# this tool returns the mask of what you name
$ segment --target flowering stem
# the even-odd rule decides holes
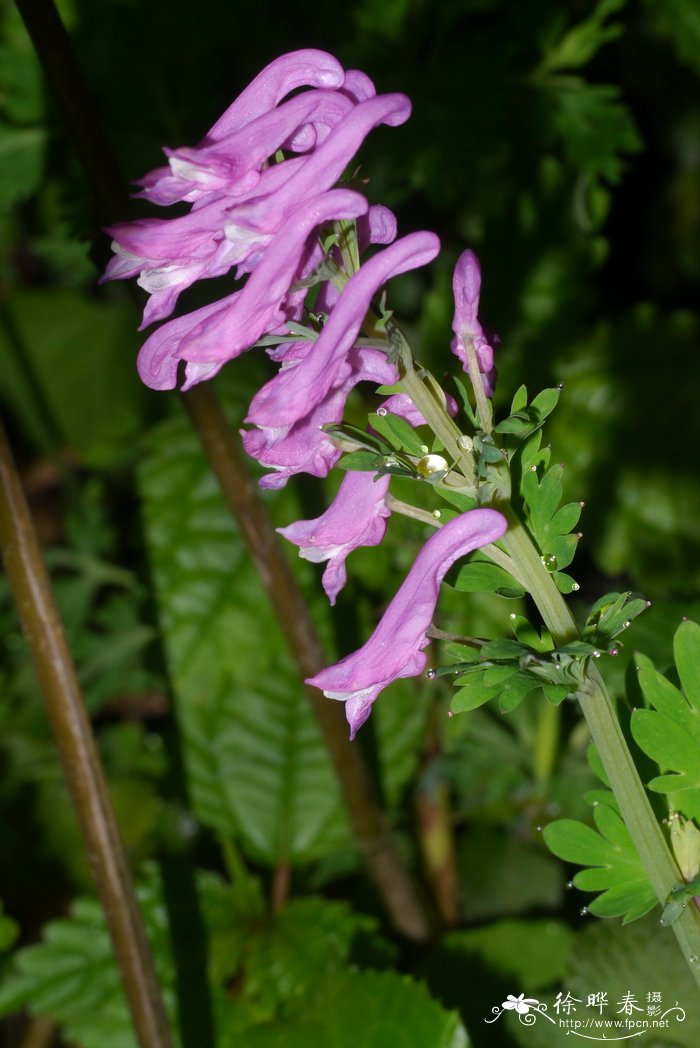
[[[304,677],[313,675],[326,663],[303,599],[279,547],[277,537],[254,487],[214,391],[199,385],[183,396],[184,405],[208,454],[228,502],[235,513],[262,580],[270,595]],[[431,925],[427,910],[394,843],[387,816],[376,800],[373,785],[360,750],[349,743],[342,707],[322,698],[314,688],[308,694],[337,774],[356,838],[371,874],[396,928],[411,939],[427,939]],[[98,111],[90,97],[68,35],[51,0],[18,0],[18,6],[78,149],[95,197],[100,225],[123,213],[125,204],[122,180]]]
[[[422,369],[418,372],[414,367],[409,352],[402,353],[399,362],[399,373],[402,388],[421,413],[436,436],[440,439],[448,453],[460,468],[465,478],[465,492],[473,494],[475,490],[475,470],[471,441],[462,434],[458,427],[445,410],[444,395],[430,373]]]
[[[302,594],[293,575],[221,406],[210,384],[199,384],[181,396],[182,401],[220,484],[225,498],[236,519],[291,650],[297,662],[302,679],[314,676],[326,665],[326,659]],[[431,930],[426,907],[394,843],[386,814],[377,802],[372,781],[360,750],[349,741],[343,707],[324,698],[316,688],[308,687],[308,696],[335,769],[354,833],[370,873],[397,930],[413,940],[426,940]]]
[[[442,526],[440,520],[430,511],[415,507],[398,499],[389,493],[385,499],[386,504],[391,511],[426,524],[426,525],[437,528]]]
[[[472,338],[468,337],[463,341],[469,365],[469,376],[474,393],[479,418],[482,430],[487,434],[491,434],[493,427],[493,415],[491,401],[486,397],[476,352]]]
[[[629,833],[660,903],[665,903],[672,888],[683,879],[667,844],[640,779],[604,682],[595,668],[590,667],[578,695],[579,703]],[[569,608],[543,564],[530,538],[521,524],[508,514],[512,524],[502,541],[521,573],[546,625],[558,645],[577,637],[577,629]],[[688,906],[672,926],[695,981],[700,985],[700,916],[694,906]]]
[[[75,669],[55,603],[30,512],[5,434],[0,423],[0,539],[5,567],[26,638],[96,881],[139,1044],[144,1048],[167,1048],[172,1043],[165,1012],[123,848]]]
[[[585,683],[579,694],[579,703],[631,838],[660,903],[665,903],[672,888],[683,879],[669,849],[640,779],[603,681],[595,669],[589,668]],[[510,566],[502,563],[504,554],[494,546],[485,547],[483,551],[512,574],[532,596],[556,644],[564,644],[579,636],[573,616],[525,529],[506,502],[495,506],[508,517],[511,526],[501,540]],[[465,477],[473,478],[473,457],[463,450],[458,428],[413,369],[409,353],[402,353],[400,363],[401,382],[405,391],[463,470]],[[700,985],[700,915],[695,907],[688,906],[672,926],[696,982]],[[490,410],[485,416],[480,410],[482,426],[489,425]],[[475,376],[479,372],[474,359],[470,365]]]

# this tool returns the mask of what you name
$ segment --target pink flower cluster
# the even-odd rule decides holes
[[[110,227],[114,253],[104,280],[134,278],[149,293],[141,327],[166,319],[144,342],[138,358],[138,370],[145,384],[159,390],[177,387],[179,367],[184,367],[184,390],[209,377],[268,335],[283,339],[269,354],[280,366],[277,374],[254,395],[245,421],[255,428],[241,432],[245,449],[270,471],[259,481],[263,487],[280,488],[297,472],[324,477],[342,455],[323,427],[341,422],[347,398],[357,383],[395,384],[398,371],[382,349],[357,343],[374,299],[389,279],[433,261],[441,247],[434,233],[421,231],[396,239],[396,219],[386,207],[369,205],[363,194],[336,185],[369,132],[380,124],[399,125],[410,116],[410,100],[403,94],[377,95],[373,83],[360,71],[343,69],[333,56],[313,49],[283,55],[263,70],[224,113],[197,147],[165,150],[169,163],[142,178],[140,196],[158,205],[188,203],[191,209],[181,217],[143,219]],[[429,539],[372,638],[359,651],[308,681],[345,703],[352,736],[366,719],[378,694],[392,680],[422,672],[427,633],[444,573],[458,557],[501,536],[507,524],[501,514],[485,509],[462,514]],[[345,560],[353,549],[381,543],[391,509],[387,501],[389,476],[348,472],[332,505],[317,520],[301,521],[279,530],[309,560],[327,563],[322,582],[332,604],[346,581]],[[454,274],[456,303],[453,348],[467,369],[464,339],[472,339],[488,396],[493,375],[493,355],[477,319],[480,272],[475,255],[465,251]],[[225,275],[235,266],[235,280],[245,282],[225,298],[169,321],[181,292],[198,280]],[[384,248],[347,272],[338,246],[324,252],[321,231],[340,221],[355,221],[358,251],[380,244]],[[327,318],[316,337],[294,339],[310,285],[319,284],[313,312]],[[425,421],[405,394],[389,397],[384,408],[417,427]]]

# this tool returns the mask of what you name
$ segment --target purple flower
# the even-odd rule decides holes
[[[313,49],[305,49],[286,54],[275,60],[262,70],[212,127],[200,145],[202,149],[222,139],[271,110],[291,91],[304,86],[329,89],[341,88],[346,77],[339,62],[331,54]],[[170,166],[158,169],[145,176],[139,183],[143,188],[141,196],[157,204],[168,205],[177,201],[196,201],[208,192],[220,190],[220,183],[209,184],[206,168],[191,167],[191,158],[178,156],[179,151],[165,151],[170,158]],[[253,176],[246,188],[251,188],[257,179]]]
[[[269,427],[290,426],[306,416],[324,399],[333,386],[342,382],[348,373],[347,357],[358,336],[372,299],[382,285],[392,277],[430,262],[438,254],[440,243],[435,233],[417,232],[400,239],[367,261],[345,286],[310,354],[295,368],[281,372],[258,392],[251,403],[246,422]]]
[[[303,152],[319,144],[356,103],[346,94],[338,91],[312,90],[299,95],[212,142],[194,148],[184,147],[167,151],[171,171],[176,172],[180,186],[192,186],[186,196],[198,206],[202,206],[212,197],[238,197],[260,192],[259,183],[265,163],[281,148],[296,152]]]
[[[464,342],[468,340],[473,344],[486,396],[493,396],[496,374],[493,348],[489,345],[478,319],[478,314],[481,280],[481,271],[479,262],[474,252],[466,249],[459,258],[456,264],[453,277],[453,289],[455,304],[455,310],[452,327],[454,332],[454,337],[451,342],[451,349],[460,360],[465,371],[470,371]]]
[[[189,214],[173,219],[144,219],[109,227],[115,253],[101,280],[129,278],[139,274],[138,282],[151,296],[144,310],[142,328],[171,314],[180,292],[197,280],[223,275],[235,264],[238,278],[254,269],[276,233],[303,201],[317,196],[336,182],[371,129],[380,123],[399,124],[410,114],[410,104],[403,94],[383,95],[355,103],[344,93],[318,90],[306,92],[257,118],[211,146],[179,151],[180,159],[193,173],[198,166],[211,192],[200,198]],[[324,140],[310,157],[291,159],[262,171],[268,157],[301,127],[312,127],[315,141]],[[372,221],[379,241],[390,235],[390,221],[378,211]]]
[[[287,539],[300,547],[299,554],[302,558],[316,563],[328,561],[321,582],[331,604],[335,605],[337,595],[346,583],[345,560],[352,551],[361,546],[376,546],[382,541],[390,511],[385,501],[390,479],[389,475],[377,478],[374,474],[366,472],[347,472],[334,500],[326,511],[316,519],[297,522],[277,530]]]
[[[333,218],[352,218],[364,213],[368,206],[364,196],[349,190],[331,190],[312,200],[303,202],[282,227],[243,288],[228,297],[163,325],[146,340],[139,354],[138,363],[139,374],[146,385],[156,389],[174,388],[177,383],[177,369],[180,358],[188,361],[186,388],[218,371],[223,364],[254,344],[263,334],[279,328],[290,316],[285,304],[290,287],[304,272],[304,254],[309,236],[317,226]]]
[[[319,477],[326,476],[342,454],[323,430],[323,426],[341,421],[347,399],[354,386],[363,381],[371,381],[377,384],[390,384],[396,381],[396,372],[382,351],[362,347],[352,350],[348,357],[348,374],[340,385],[334,388],[302,419],[291,426],[265,427],[250,431],[241,431],[243,445],[246,451],[263,465],[276,471],[262,477],[259,485],[264,488],[282,488],[290,476],[303,472]],[[316,350],[313,343],[307,343],[305,350],[297,343],[292,343],[292,353],[285,356],[283,365],[285,372],[301,365],[293,359],[305,359]]]
[[[352,739],[370,714],[372,705],[383,688],[398,678],[416,676],[424,670],[427,659],[423,651],[429,642],[426,633],[434,614],[441,582],[447,571],[455,561],[476,549],[500,538],[507,529],[507,520],[499,513],[490,509],[475,509],[463,514],[447,523],[429,538],[370,639],[362,647],[333,666],[323,670],[306,681],[322,690],[327,697],[344,701]]]

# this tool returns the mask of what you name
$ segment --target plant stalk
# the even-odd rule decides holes
[[[167,1019],[123,847],[111,805],[102,768],[73,663],[53,596],[33,523],[4,430],[0,422],[0,541],[5,567],[32,658],[97,885],[139,1044],[144,1048],[168,1048],[172,1044]]]
[[[600,675],[594,667],[589,667],[585,683],[578,695],[579,703],[632,841],[661,905],[665,904],[672,888],[682,881],[681,873],[665,840],[642,783],[618,721],[611,698]],[[562,645],[578,637],[578,630],[570,609],[545,566],[529,535],[507,501],[494,506],[508,518],[509,529],[500,541],[513,564],[511,572],[532,596],[545,624],[557,645]],[[459,450],[457,426],[437,404],[414,370],[407,366],[402,378],[403,387],[450,452]],[[694,905],[688,905],[672,927],[695,981],[700,987],[700,914]],[[467,477],[470,462],[455,455]],[[483,549],[497,564],[504,556],[494,557],[492,546]]]
[[[667,845],[640,778],[623,734],[610,697],[601,676],[594,667],[589,667],[583,688],[578,693],[579,703],[629,833],[660,903],[665,904],[671,889],[684,879]],[[546,625],[557,644],[563,644],[577,636],[577,630],[569,608],[543,564],[529,536],[521,524],[509,515],[512,524],[502,541],[521,573]],[[673,930],[696,983],[700,986],[700,916],[695,906],[689,905],[672,925]]]
[[[182,401],[239,527],[303,679],[313,676],[325,666],[326,660],[304,598],[297,584],[276,534],[218,398],[210,385],[202,383],[182,395]],[[425,940],[430,935],[431,923],[426,906],[395,845],[386,814],[377,802],[373,783],[360,749],[349,741],[343,706],[327,699],[315,688],[307,686],[307,693],[335,770],[356,840],[371,876],[397,930],[415,941]]]

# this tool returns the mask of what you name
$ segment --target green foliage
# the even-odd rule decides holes
[[[375,921],[352,913],[345,904],[311,897],[293,900],[276,917],[265,914],[259,883],[241,869],[235,886],[229,886],[212,874],[198,874],[198,895],[211,947],[207,974],[218,1026],[217,1045],[235,1044],[243,1033],[252,1037],[252,1028],[283,1014],[292,1027],[305,1012],[321,981],[342,980],[356,939],[375,936]],[[136,1043],[101,907],[93,898],[76,900],[70,917],[56,920],[46,926],[41,943],[21,949],[13,956],[13,969],[0,980],[0,1016],[27,1006],[33,1014],[51,1016],[62,1028],[65,1036],[88,1048],[134,1048]],[[159,879],[152,868],[138,886],[138,897],[171,1023],[175,1026],[175,972],[168,929],[168,914]],[[415,987],[417,1021],[428,1021],[440,1013],[437,1006]],[[240,991],[233,997],[227,989],[232,979],[239,979]],[[410,1007],[410,991],[405,1002]]]
[[[576,941],[575,935],[564,923],[547,919],[530,920],[512,918],[495,922],[484,927],[452,932],[444,937],[440,948],[464,954],[463,963],[467,964],[475,955],[492,970],[507,978],[528,994],[558,982],[563,978]]]
[[[0,953],[10,949],[20,935],[20,929],[18,923],[11,917],[3,913],[2,901],[0,899]]]
[[[528,406],[527,401],[527,390],[525,386],[521,386],[516,393],[511,404],[511,414],[494,427],[494,433],[507,434],[523,439],[541,427],[546,419],[556,407],[560,393],[560,389],[546,389],[539,393]]]
[[[590,85],[571,77],[561,77],[546,86],[551,97],[553,129],[561,136],[567,157],[573,168],[580,171],[586,178],[595,179],[601,177],[612,183],[620,181],[624,167],[621,155],[637,152],[641,149],[641,141],[628,109],[620,100],[620,91],[611,85]]]
[[[354,1048],[359,1043],[368,1048],[384,1048],[388,1044],[401,1048],[467,1048],[469,1041],[457,1014],[447,1012],[430,997],[424,987],[395,972],[346,972],[324,980],[323,993],[314,993],[307,1002],[303,1015],[277,1020],[273,1026],[250,1031],[246,1036],[250,1048],[306,1048],[310,1043],[317,1044],[331,1043],[339,1048]]]
[[[146,393],[135,372],[136,344],[132,310],[126,303],[95,301],[74,290],[56,288],[16,292],[12,304],[0,311],[0,363],[4,375],[2,398],[30,440],[43,450],[66,444],[75,449],[89,465],[102,467],[117,463],[130,456],[141,421],[141,408]]]
[[[495,564],[482,554],[477,552],[471,555],[466,563],[460,567],[453,581],[454,588],[460,592],[495,592],[502,596],[512,598],[521,597],[524,591],[505,569]]]
[[[40,67],[30,41],[21,31],[18,16],[8,13],[0,21],[0,59],[0,210],[24,200],[37,190],[42,175],[47,138],[46,128],[42,125],[44,106]]]
[[[441,374],[451,327],[451,262],[466,245],[477,249],[483,264],[482,320],[500,331],[498,398],[525,381],[529,389],[548,388],[529,405],[522,389],[495,434],[512,455],[525,519],[563,591],[577,588],[564,571],[574,554],[579,503],[560,506],[562,476],[535,431],[566,381],[546,436],[566,464],[569,496],[588,500],[586,558],[576,573],[583,590],[638,588],[656,598],[649,622],[634,623],[634,642],[662,667],[671,621],[697,612],[700,493],[696,464],[697,325],[688,307],[698,273],[695,152],[700,64],[695,0],[623,5],[620,1],[461,0],[445,5],[358,2],[336,8],[317,0],[276,10],[203,1],[196,20],[174,6],[165,22],[138,3],[97,0],[91,5],[61,5],[107,130],[130,178],[162,163],[159,147],[196,143],[242,85],[276,52],[317,43],[376,78],[378,90],[407,90],[415,110],[410,124],[369,140],[361,163],[369,197],[395,207],[403,227],[438,228],[445,250],[430,271],[403,276],[391,305],[404,315],[419,357]],[[144,394],[134,374],[134,318],[113,287],[96,294],[86,247],[96,224],[63,117],[48,93],[17,12],[7,3],[0,13],[0,236],[2,400],[22,465],[44,469],[68,446],[70,467],[55,493],[70,509],[70,533],[47,553],[130,851],[141,856],[166,832],[156,790],[167,763],[156,725],[128,722],[124,698],[162,692],[146,607],[149,596],[139,529],[106,525],[135,519],[129,473],[143,425],[168,410],[173,398]],[[295,862],[294,889],[303,892],[356,862],[332,776],[294,672],[237,537],[184,430],[175,423],[150,438],[142,471],[148,545],[197,816],[214,831],[231,835],[260,863]],[[502,922],[503,913],[562,907],[561,868],[528,839],[532,823],[553,804],[576,818],[587,781],[573,706],[520,700],[543,685],[553,703],[574,688],[540,674],[569,670],[611,643],[638,606],[620,592],[597,601],[580,644],[554,655],[545,636],[519,620],[507,644],[486,649],[484,663],[459,652],[461,692],[490,693],[510,715],[488,708],[426,728],[427,705],[442,684],[397,683],[374,712],[381,783],[401,827],[409,828],[416,767],[433,747],[446,750],[424,769],[420,788],[443,775],[453,789],[459,887],[466,919],[498,923],[468,930],[455,947],[455,977],[483,998],[490,974],[539,982],[560,977],[568,937],[559,930],[548,954],[543,922]],[[259,1036],[262,1043],[361,1042],[384,992],[404,1021],[376,1027],[382,1045],[424,1033],[425,1044],[449,1043],[457,1024],[410,981],[351,969],[355,939],[373,933],[348,907],[299,896],[270,918],[258,884],[249,901],[214,878],[198,877],[210,940],[210,979],[222,1048]],[[31,931],[43,913],[62,910],[83,864],[81,846],[18,631],[3,594],[2,808],[13,867],[5,908]],[[76,1008],[60,1011],[65,1036],[86,1047],[129,1044],[124,1004],[115,1005],[104,967],[105,932],[93,911],[82,933],[48,930],[45,961],[26,959],[40,1000],[54,978],[60,1010],[76,986]],[[622,939],[609,927],[576,931],[568,976],[572,988],[636,980],[689,996],[664,939],[633,926]],[[649,708],[633,715],[646,728],[669,803],[697,817],[691,760],[687,742],[668,748],[692,715],[694,691],[670,693],[642,658]],[[416,549],[395,519],[383,551],[358,551],[338,627],[343,652],[368,628]],[[476,554],[457,574],[457,587],[443,596],[458,635],[464,631],[463,593],[470,593],[470,631],[489,637],[515,605],[482,596],[489,587],[513,598],[522,589],[506,572]],[[352,439],[364,441],[345,468],[383,468],[407,483],[423,446],[412,432],[377,415],[376,437],[365,433],[358,410]],[[637,875],[614,817],[604,815],[594,877]],[[92,500],[76,492],[75,469],[101,475],[100,492]],[[282,523],[308,514],[285,493],[271,501]],[[461,513],[474,502],[437,484],[434,493]],[[499,464],[497,447],[485,440],[476,448],[483,471]],[[697,1023],[672,1031],[679,1043],[697,1044]],[[686,872],[671,902],[684,906],[694,874]],[[541,1031],[516,1026],[513,1037],[534,1048]],[[360,876],[333,886],[364,899]],[[417,322],[418,303],[429,282],[427,320]],[[624,655],[611,664],[611,680],[620,687]],[[636,120],[649,143],[639,165]],[[171,964],[156,947],[171,996]],[[232,68],[230,40],[247,42]],[[318,621],[327,639],[330,625],[319,604]],[[396,962],[413,971],[410,951]],[[304,583],[317,572],[301,564]]]
[[[579,535],[570,532],[577,523],[582,509],[580,503],[570,503],[560,506],[563,491],[561,480],[564,465],[558,464],[548,468],[551,454],[549,447],[541,448],[541,433],[537,432],[517,448],[512,457],[514,483],[522,501],[522,511],[529,530],[538,545],[544,565],[552,574],[561,592],[567,593],[578,588],[578,584],[560,569],[569,565],[573,559]]]
[[[602,46],[618,37],[624,31],[620,24],[606,25],[606,20],[624,7],[626,0],[599,0],[589,17],[581,22],[569,28],[565,28],[565,16],[562,11],[553,23],[556,32],[550,32],[546,48],[546,52],[541,68],[542,72],[550,73],[579,68],[589,62]]]
[[[649,16],[661,31],[670,38],[681,60],[692,65],[696,71],[700,71],[700,21],[695,0],[666,0],[662,5],[652,0],[646,0],[646,6]]]
[[[677,1002],[685,1011],[684,1022],[673,1022],[668,1041],[689,1048],[693,1048],[700,1036],[700,1017],[694,1004],[697,994],[696,984],[670,934],[661,927],[655,915],[650,915],[627,927],[621,927],[612,922],[593,922],[578,938],[575,954],[571,958],[566,984],[575,996],[581,998],[593,985],[605,988],[611,1001],[619,1000],[632,989],[641,1001],[652,985],[660,995],[666,1009]],[[561,1044],[570,1045],[570,1037]]]
[[[403,419],[385,410],[384,414],[376,413],[370,413],[368,420],[370,426],[386,439],[392,449],[406,452],[412,455],[420,457],[425,454],[424,446],[416,430]]]
[[[554,1000],[557,992],[568,993],[578,1001],[574,1018],[598,1017],[597,1009],[592,1011],[586,1005],[588,995],[602,990],[607,996],[607,1005],[603,1007],[602,1018],[614,1020],[625,1018],[619,1011],[625,994],[632,994],[636,1004],[646,1016],[647,994],[652,990],[659,995],[661,1013],[679,1006],[683,1013],[670,1012],[669,1027],[659,1029],[659,1040],[651,1031],[638,1039],[665,1048],[672,1045],[682,1048],[694,1048],[700,1036],[700,1020],[695,1003],[698,989],[671,936],[660,926],[657,919],[651,915],[625,927],[610,921],[592,921],[580,931],[562,977],[547,991],[534,994],[547,1005],[549,1013],[554,1015]],[[522,1048],[571,1048],[572,1030],[562,1025],[557,1027],[540,1020],[533,1026],[522,1026],[518,1021],[508,1023],[508,1031]],[[642,1019],[642,1013],[634,1012],[634,1017]],[[608,1042],[616,1034],[609,1030]]]
[[[503,714],[515,708],[527,697],[540,688],[547,699],[556,705],[577,691],[581,683],[586,659],[600,654],[592,645],[575,641],[556,649],[548,631],[543,628],[539,633],[526,618],[511,612],[510,625],[516,639],[505,638],[480,643],[475,647],[450,645],[446,653],[462,660],[450,669],[457,675],[455,683],[459,690],[454,697],[451,709],[454,714],[474,709],[497,697]]]
[[[688,817],[697,819],[700,814],[700,627],[696,622],[686,621],[679,626],[674,638],[674,655],[682,692],[654,669],[652,663],[643,656],[637,656],[639,686],[651,709],[636,709],[632,716],[631,729],[636,742],[646,754],[654,760],[665,773],[655,777],[649,783],[649,788],[658,792],[670,795],[669,802]]]
[[[64,1030],[67,1037],[80,1043],[85,1048],[133,1048],[136,1044],[100,903],[92,899],[80,899],[73,904],[71,917],[54,921],[45,928],[43,942],[23,949],[14,956],[14,971],[0,982],[0,1016],[28,1006],[33,1014],[51,1016]],[[174,972],[168,956],[168,933],[166,912],[162,904],[157,880],[152,876],[139,888],[139,902],[155,959],[167,1009],[172,1020],[174,1016]]]
[[[590,912],[601,917],[623,916],[623,923],[629,923],[644,915],[656,905],[656,896],[640,861],[612,794],[608,791],[596,791],[593,796],[595,830],[575,820],[565,819],[552,822],[544,828],[543,834],[546,844],[555,855],[566,861],[588,867],[574,875],[573,884],[584,891],[601,892],[587,907]]]

